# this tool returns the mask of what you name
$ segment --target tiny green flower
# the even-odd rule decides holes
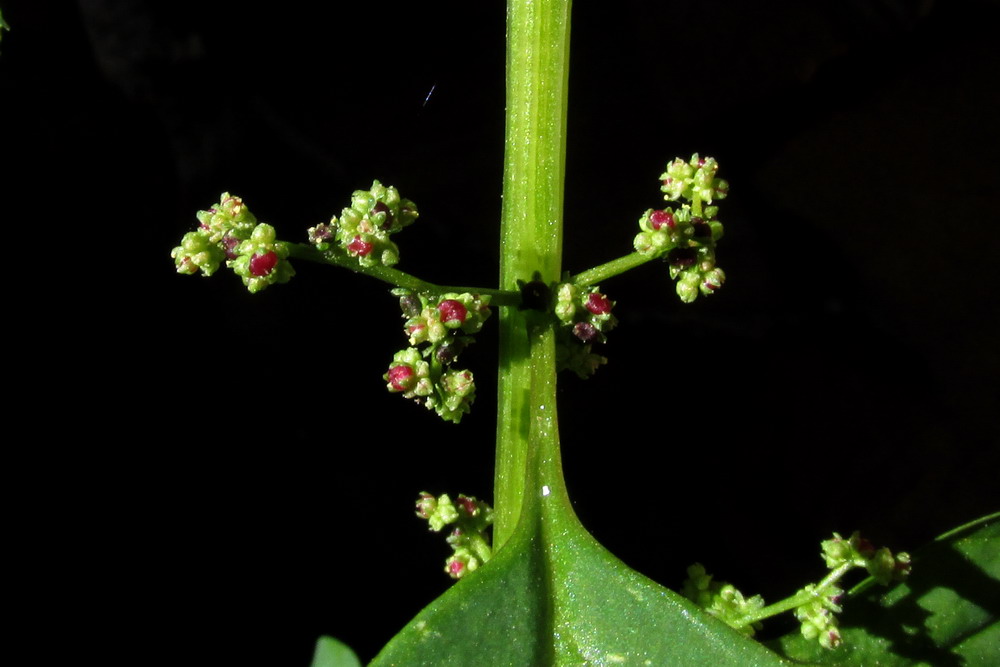
[[[561,370],[571,370],[584,379],[591,376],[599,366],[607,362],[604,357],[592,353],[592,344],[606,342],[605,333],[616,326],[617,320],[611,312],[615,304],[595,286],[583,288],[571,283],[562,283],[555,288],[556,298],[554,313],[562,325],[557,335],[557,367]]]
[[[399,262],[399,248],[388,237],[416,221],[419,214],[414,203],[402,198],[394,187],[386,187],[376,180],[368,191],[357,190],[352,194],[350,207],[343,209],[340,218],[333,217],[329,224],[320,224],[308,230],[309,240],[321,251],[331,251],[333,241],[337,242],[341,251],[357,259],[360,265],[368,267],[378,265],[391,266]]]
[[[226,258],[225,252],[216,244],[212,242],[208,233],[204,230],[186,233],[182,239],[181,245],[172,250],[170,257],[174,258],[177,272],[184,274],[196,274],[200,269],[205,277],[212,275]]]
[[[251,293],[259,292],[272,284],[287,282],[296,273],[287,259],[289,251],[287,243],[276,240],[275,228],[265,223],[261,223],[255,226],[249,238],[235,247],[236,258],[228,261],[227,265],[243,278],[243,282]]]
[[[493,521],[493,510],[488,504],[473,497],[460,494],[454,503],[446,493],[436,498],[425,491],[419,495],[416,505],[418,517],[428,520],[430,530],[440,532],[445,526],[454,525],[446,541],[453,550],[453,554],[446,561],[444,570],[453,578],[458,579],[475,570],[492,557],[492,550],[487,532]]]
[[[688,576],[680,593],[708,612],[746,635],[751,636],[763,626],[759,623],[749,623],[745,619],[752,613],[764,607],[764,600],[759,594],[747,599],[734,585],[723,582],[712,582],[712,576],[707,574],[704,567],[700,563],[695,563],[687,569]]]
[[[687,200],[679,206],[660,209],[647,209],[639,219],[640,232],[634,237],[633,246],[639,254],[649,257],[663,257],[668,261],[671,278],[677,280],[676,291],[683,302],[689,303],[697,299],[698,294],[709,295],[718,290],[725,281],[725,274],[715,264],[715,246],[725,232],[722,224],[717,218],[719,206],[711,205],[714,199],[723,199],[728,193],[728,183],[715,177],[719,164],[712,158],[702,158],[696,153],[688,162],[676,157],[661,175],[661,189],[669,201]]]
[[[241,241],[249,239],[257,223],[257,219],[245,205],[242,199],[227,193],[223,193],[218,204],[207,210],[197,212],[196,216],[200,224],[200,228],[206,231],[214,243],[220,243],[225,236],[231,236]]]
[[[842,589],[834,585],[829,585],[821,589],[813,585],[809,585],[802,589],[801,593],[810,595],[810,600],[796,608],[794,614],[801,624],[801,634],[808,640],[816,639],[821,646],[827,649],[832,649],[841,643],[841,639],[836,614],[843,611],[838,602],[843,593]]]

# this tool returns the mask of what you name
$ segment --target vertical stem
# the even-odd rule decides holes
[[[564,186],[570,11],[571,0],[509,0],[507,22],[507,95],[500,280],[500,289],[518,289],[517,280],[530,281],[536,271],[546,283],[558,280],[561,270],[563,190]],[[532,357],[526,312],[508,308],[501,315],[500,369],[496,468],[494,496],[495,508],[494,541],[497,548],[509,538],[521,514],[529,455],[529,429],[537,408],[532,401]]]

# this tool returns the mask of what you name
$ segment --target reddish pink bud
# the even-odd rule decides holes
[[[412,367],[405,365],[398,365],[390,368],[388,372],[388,380],[393,390],[402,392],[411,389],[414,383],[413,379],[415,375],[415,371]]]
[[[664,210],[654,210],[650,215],[650,225],[654,230],[658,230],[665,225],[669,228],[674,228],[676,224],[673,214],[671,212]]]
[[[417,515],[424,519],[428,519],[436,506],[436,500],[434,496],[428,493],[421,493],[417,502],[416,503],[416,508]]]
[[[260,277],[268,275],[278,263],[278,256],[274,251],[270,251],[262,255],[256,253],[251,259],[249,265],[250,272],[253,276]]]
[[[448,567],[449,572],[452,576],[456,578],[460,577],[461,573],[465,569],[465,565],[461,561],[455,560],[450,563]]]
[[[232,260],[238,258],[238,253],[236,252],[236,248],[240,243],[240,239],[227,235],[222,238],[221,242],[227,259]]]
[[[612,308],[612,303],[606,296],[598,292],[594,292],[589,295],[586,307],[591,313],[599,315],[606,314],[610,312]]]
[[[373,248],[373,244],[362,240],[360,236],[355,236],[351,243],[347,247],[348,251],[353,255],[358,256],[366,256],[372,252]]]
[[[441,302],[438,307],[442,322],[445,323],[453,321],[457,321],[460,323],[464,323],[468,315],[467,309],[460,301],[452,299],[448,299]]]
[[[600,336],[599,330],[592,324],[588,322],[579,322],[573,326],[573,334],[584,343],[589,343],[597,340]]]
[[[476,503],[472,498],[459,496],[458,503],[466,513],[470,516],[474,515],[476,510]]]

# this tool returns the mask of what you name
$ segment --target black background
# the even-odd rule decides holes
[[[420,222],[398,236],[404,270],[442,284],[495,285],[503,144],[504,6],[500,2],[357,3],[347,6],[292,2],[258,8],[239,2],[86,0],[70,3],[6,0],[0,72],[4,221],[34,251],[17,307],[28,333],[25,350],[45,372],[22,378],[21,400],[38,436],[26,444],[24,520],[57,544],[46,566],[86,593],[63,594],[47,625],[55,633],[86,623],[91,599],[112,600],[130,621],[91,635],[188,664],[305,665],[318,634],[336,634],[368,659],[415,613],[449,585],[441,569],[448,550],[410,512],[418,490],[491,496],[496,332],[490,327],[466,356],[480,390],[474,413],[458,428],[384,391],[381,376],[403,337],[394,300],[380,284],[345,272],[299,263],[294,281],[252,296],[226,271],[208,280],[176,275],[168,252],[223,190],[235,193],[290,241],[336,213],[376,177],[420,206]],[[642,210],[659,205],[658,176],[667,160],[697,151],[717,157],[733,189],[719,212],[728,232],[718,252],[730,280],[717,296],[680,305],[662,265],[648,265],[604,285],[622,322],[603,351],[611,362],[587,383],[568,376],[559,388],[566,479],[583,523],[624,562],[674,588],[695,559],[748,592],[777,600],[822,573],[817,543],[831,532],[860,529],[878,543],[906,550],[997,506],[997,312],[998,54],[992,33],[1000,10],[995,2],[787,2],[576,3],[573,23],[564,269],[576,272],[628,252]]]

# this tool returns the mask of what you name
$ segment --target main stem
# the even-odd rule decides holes
[[[531,281],[537,272],[546,284],[558,280],[561,274],[563,197],[565,166],[570,10],[571,0],[509,0],[507,18],[506,125],[501,246],[500,289],[518,290],[518,281]],[[499,548],[511,535],[521,514],[529,459],[529,434],[539,406],[532,404],[532,372],[554,383],[555,368],[552,350],[529,344],[529,313],[508,307],[501,312],[499,397],[494,504],[494,545]],[[553,336],[545,336],[545,346],[553,345]]]

